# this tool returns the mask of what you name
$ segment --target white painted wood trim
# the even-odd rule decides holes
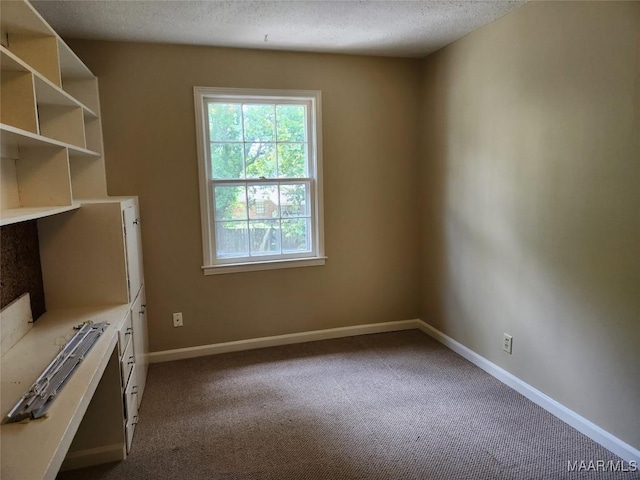
[[[320,90],[251,89],[243,88],[226,88],[193,86],[200,196],[201,230],[203,254],[203,274],[208,275],[244,272],[248,271],[323,265],[325,257],[324,236],[324,219],[322,155],[322,95]],[[244,257],[224,259],[215,258],[216,231],[213,212],[214,208],[212,190],[220,179],[212,180],[210,153],[208,147],[210,141],[206,118],[206,102],[207,98],[225,99],[231,102],[245,102],[249,100],[259,103],[304,103],[307,107],[307,140],[309,151],[309,176],[301,179],[263,179],[272,182],[304,180],[310,185],[310,201],[311,213],[310,220],[314,237],[310,256],[291,254],[278,254],[267,257]],[[233,183],[253,183],[254,179],[233,179]],[[306,263],[283,263],[287,260],[299,260]],[[249,264],[261,265],[256,267],[248,267]],[[257,184],[264,180],[256,179]]]
[[[60,471],[64,471],[71,470],[108,463],[120,461],[126,459],[126,446],[123,442],[118,444],[110,445],[89,449],[72,452],[68,453],[61,467]]]
[[[4,356],[20,339],[26,335],[33,326],[33,321],[30,300],[30,294],[27,292],[13,301],[0,311],[0,355]]]
[[[73,204],[68,206],[57,206],[35,207],[21,207],[3,210],[0,210],[0,226],[3,226],[12,224],[46,217],[78,209],[80,207],[77,203],[73,202]]]
[[[634,461],[640,464],[640,451],[555,400],[462,344],[430,325],[421,320],[415,321],[419,329],[505,384],[569,425],[628,462]]]
[[[155,352],[149,353],[149,363],[157,363],[204,356],[276,346],[300,343],[368,334],[415,329],[420,328],[419,320],[409,320],[360,325],[282,335],[257,338],[214,344]]]
[[[7,146],[3,148],[10,148],[14,146],[21,147],[62,147],[68,149],[70,157],[78,156],[95,157],[99,157],[102,155],[98,152],[94,152],[87,149],[58,140],[31,132],[9,125],[0,123],[0,133],[3,138],[3,142]]]
[[[209,275],[235,273],[250,271],[270,270],[275,269],[293,268],[317,266],[325,265],[326,257],[312,257],[301,259],[302,258],[276,260],[261,262],[234,264],[224,264],[205,266],[202,267],[205,275]]]

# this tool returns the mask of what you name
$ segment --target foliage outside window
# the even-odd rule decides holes
[[[204,261],[205,274],[272,268],[324,264],[322,240],[322,207],[319,108],[320,92],[220,89],[195,87],[195,101],[198,138]]]

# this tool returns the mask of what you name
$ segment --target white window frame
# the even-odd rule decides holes
[[[325,265],[323,206],[322,165],[321,91],[312,90],[289,90],[194,87],[194,101],[195,113],[202,231],[203,261],[202,269],[205,275],[286,268]],[[305,103],[308,107],[307,136],[309,148],[310,207],[312,230],[312,252],[218,259],[216,255],[214,210],[213,199],[213,181],[211,170],[210,154],[206,102],[213,98],[232,102],[289,103]],[[242,179],[241,182],[260,183],[261,179]]]

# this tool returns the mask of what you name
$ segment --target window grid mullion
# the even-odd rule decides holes
[[[244,189],[245,195],[245,212],[246,218],[245,222],[247,230],[247,246],[249,251],[249,255],[251,255],[251,239],[249,211],[248,188],[248,186],[245,181]],[[244,164],[244,159],[243,162]]]
[[[288,144],[295,144],[297,145],[302,144],[306,145],[310,142],[304,141],[263,141],[258,143]],[[250,142],[244,141],[244,136],[242,141],[224,140],[210,140],[210,143],[219,144],[224,144],[245,143],[257,143],[259,142]]]
[[[273,109],[274,107],[274,134],[275,146],[276,168],[276,177],[279,177],[280,166],[279,164],[278,139],[278,119],[277,106],[274,102]],[[279,186],[278,188],[278,199],[279,197]]]
[[[278,199],[278,211],[279,215],[278,222],[279,226],[280,246],[280,254],[282,254],[283,248],[282,226],[282,210],[281,193],[280,189],[281,185],[279,184],[277,185]]]
[[[311,183],[313,179],[309,177],[298,177],[294,178],[262,178],[240,179],[210,179],[210,181],[214,183],[214,185],[220,184],[221,185],[229,185],[260,184],[273,184],[277,183],[281,184],[296,183]]]
[[[244,104],[242,103],[240,104],[241,108],[241,112],[242,132],[242,145],[243,177],[245,178],[247,177],[246,170],[246,142],[245,133],[244,110]]]

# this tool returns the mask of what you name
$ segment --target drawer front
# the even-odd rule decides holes
[[[118,332],[118,349],[119,357],[122,358],[125,352],[128,347],[132,337],[133,332],[132,319],[131,312],[129,312],[124,323]]]
[[[140,405],[146,382],[148,367],[148,341],[146,311],[145,288],[143,285],[138,296],[131,309],[132,315],[132,320],[134,331],[133,339],[134,345],[134,351],[136,362],[136,366],[134,373],[139,390],[138,395],[138,405]]]
[[[134,365],[133,371],[130,378],[125,390],[124,396],[125,412],[127,421],[133,418],[134,415],[137,414],[138,400],[139,389],[136,378],[138,365]]]
[[[131,448],[135,428],[138,422],[138,418],[137,403],[134,398],[134,400],[131,404],[133,409],[130,413],[131,418],[127,419],[127,422],[125,426],[126,439],[127,453],[129,453]]]
[[[130,376],[135,364],[135,356],[133,350],[133,342],[129,342],[121,358],[121,364],[122,384],[126,391],[126,389]]]

